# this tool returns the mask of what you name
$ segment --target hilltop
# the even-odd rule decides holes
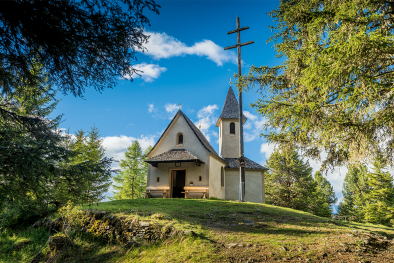
[[[155,243],[133,247],[122,244],[89,238],[85,235],[76,235],[74,242],[76,246],[61,254],[50,254],[44,244],[49,234],[42,228],[31,229],[16,233],[11,231],[0,235],[0,244],[3,248],[3,254],[0,258],[0,262],[15,262],[31,260],[41,244],[44,248],[41,257],[37,257],[38,262],[207,262],[374,262],[394,262],[394,229],[385,226],[350,222],[334,221],[328,218],[322,218],[297,210],[263,204],[236,202],[212,199],[137,199],[106,202],[101,203],[97,206],[83,206],[82,209],[88,211],[106,211],[107,218],[143,222],[147,224],[171,227],[179,233],[193,233],[189,235],[174,235]],[[21,248],[15,249],[26,238],[32,241]]]

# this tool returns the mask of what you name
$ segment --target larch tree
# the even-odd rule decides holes
[[[377,152],[381,153],[384,160],[393,165],[394,157],[394,89],[392,84],[394,80],[393,44],[394,22],[394,5],[392,1],[380,0],[375,1],[365,0],[281,0],[278,8],[269,13],[276,25],[269,27],[275,32],[268,42],[273,42],[277,55],[283,59],[279,66],[252,66],[248,74],[239,77],[237,87],[241,88],[258,86],[263,97],[252,105],[267,119],[264,136],[272,143],[295,145],[302,150],[304,155],[316,159],[322,158],[321,151],[326,152],[328,156],[323,159],[323,169],[351,163],[371,163]]]
[[[142,151],[141,147],[138,141],[136,140],[128,147],[125,153],[125,159],[120,160],[120,171],[113,179],[115,184],[112,186],[115,190],[112,199],[116,200],[123,199],[132,199],[142,197],[144,191],[146,186],[146,182],[147,166],[145,162],[145,156]]]

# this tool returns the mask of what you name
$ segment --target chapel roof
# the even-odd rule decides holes
[[[190,152],[184,149],[172,149],[168,151],[160,154],[149,159],[144,162],[146,162],[150,163],[151,162],[160,162],[158,163],[165,162],[171,162],[178,161],[176,162],[198,161],[202,163],[203,163],[201,160]]]
[[[146,155],[148,155],[155,149],[162,138],[171,125],[175,120],[179,113],[184,119],[189,126],[200,142],[207,151],[214,154],[220,158],[217,153],[203,134],[185,114],[180,110],[179,109],[177,113],[164,131],[161,136],[153,147],[151,151]]]
[[[238,119],[239,117],[239,105],[233,90],[231,86],[230,86],[226,97],[222,111],[220,117],[219,115],[219,119]],[[245,122],[247,118],[243,114],[244,122]]]
[[[245,161],[245,168],[248,169],[267,170],[269,169],[253,161],[248,158],[244,157]],[[229,164],[224,167],[226,168],[239,168],[239,164],[237,160],[239,158],[224,158],[224,160]]]

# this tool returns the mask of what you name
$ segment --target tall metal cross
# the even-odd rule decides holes
[[[248,26],[241,28],[240,27],[239,16],[236,19],[237,30],[229,31],[227,34],[237,33],[237,44],[232,46],[226,47],[223,49],[225,50],[237,48],[238,58],[238,80],[242,76],[241,63],[242,62],[241,57],[241,46],[249,45],[254,43],[254,41],[245,42],[241,44],[240,32],[249,28]],[[239,161],[244,158],[244,152],[243,129],[243,117],[242,90],[239,90],[239,120],[240,126],[239,124],[240,129],[239,134],[240,146],[239,151],[240,157]],[[240,185],[239,190],[240,188],[239,201],[244,203],[245,197],[245,167],[240,164]]]

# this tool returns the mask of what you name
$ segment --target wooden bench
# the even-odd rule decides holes
[[[185,194],[185,198],[188,198],[188,194],[193,193],[202,193],[204,199],[206,198],[206,194],[209,193],[209,187],[205,186],[185,186],[184,188],[184,192],[181,192]]]
[[[145,192],[145,198],[149,198],[150,193],[151,194],[158,193],[163,193],[163,198],[166,198],[170,190],[170,187],[147,187]]]

